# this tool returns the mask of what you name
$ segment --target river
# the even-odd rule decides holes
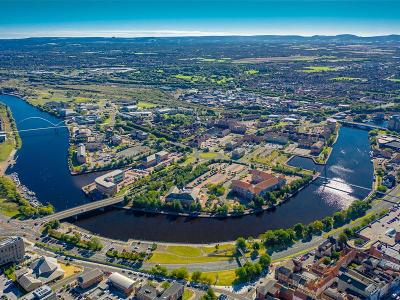
[[[240,236],[251,236],[255,237],[269,229],[289,227],[299,222],[307,223],[324,217],[349,206],[354,199],[360,199],[369,194],[367,190],[352,185],[370,188],[373,180],[373,169],[369,154],[370,148],[367,131],[343,126],[326,167],[315,165],[311,159],[296,157],[289,162],[290,165],[317,170],[331,179],[326,183],[319,179],[304,189],[287,202],[278,207],[274,211],[231,218],[193,218],[139,213],[123,209],[117,209],[79,219],[74,224],[100,235],[123,240],[131,239],[139,239],[155,241],[197,243],[202,243],[233,240]],[[17,171],[23,184],[35,192],[43,203],[50,202],[59,210],[78,205],[88,201],[80,190],[82,185],[93,179],[93,176],[69,176],[66,157],[68,152],[68,132],[66,128],[21,134],[23,144],[17,155],[17,164],[7,172]],[[44,127],[45,121],[38,119],[23,120],[29,117],[42,117],[54,123],[60,123],[59,119],[39,110],[16,97],[0,96],[0,100],[11,107],[18,129]]]

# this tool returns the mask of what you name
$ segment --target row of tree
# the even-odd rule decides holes
[[[15,183],[9,178],[5,176],[0,176],[0,197],[5,199],[8,201],[18,204],[18,209],[20,214],[22,218],[27,218],[52,214],[54,212],[54,208],[51,204],[45,205],[41,205],[37,207],[33,207],[19,192],[16,187]]]

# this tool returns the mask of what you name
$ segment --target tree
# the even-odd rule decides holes
[[[191,276],[191,280],[195,282],[200,282],[202,274],[202,272],[198,271],[194,271]]]
[[[317,220],[312,223],[313,231],[318,234],[319,232],[320,234],[324,227],[324,224],[319,220]]]
[[[239,237],[238,239],[237,237],[236,244],[236,248],[243,250],[245,250],[247,248],[247,244],[245,239],[243,237]]]
[[[304,231],[305,229],[303,224],[299,223],[295,224],[297,225],[294,225],[293,229],[295,233],[297,239],[301,239],[304,235]]]
[[[345,217],[345,212],[337,212],[333,214],[334,227],[336,228],[339,227],[344,224],[346,218]]]
[[[213,289],[209,288],[205,294],[200,298],[203,300],[216,300],[217,298]]]
[[[259,242],[255,241],[252,245],[252,248],[255,250],[260,250],[260,246],[261,247]]]
[[[186,268],[182,267],[183,268],[178,268],[171,271],[171,276],[174,277],[178,279],[187,279],[189,276],[189,274]]]
[[[338,242],[343,245],[344,244],[346,243],[348,239],[347,235],[342,232],[342,233],[339,234],[338,238]]]
[[[261,255],[259,259],[259,262],[261,266],[262,266],[264,270],[265,269],[269,267],[272,261],[271,257],[267,253],[262,255]]]
[[[328,216],[326,217],[322,220],[322,222],[324,226],[324,231],[330,231],[333,227],[334,221],[332,217]]]

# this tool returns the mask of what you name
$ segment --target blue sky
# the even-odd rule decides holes
[[[239,34],[245,35],[260,34],[293,34],[306,35],[323,34],[328,35],[346,33],[365,35],[400,34],[400,0],[174,0],[170,1],[164,0],[0,0],[1,13],[0,18],[0,38],[43,36],[159,36],[192,35],[216,35]]]

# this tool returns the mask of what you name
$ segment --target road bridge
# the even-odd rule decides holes
[[[71,217],[77,216],[81,214],[88,213],[88,212],[114,205],[120,203],[124,201],[124,197],[111,197],[105,199],[92,202],[88,203],[75,207],[64,210],[35,220],[37,222],[46,222],[54,220],[62,220]]]
[[[374,129],[385,130],[387,129],[381,126],[376,125],[367,123],[362,123],[349,121],[343,120],[336,120],[341,124],[353,127],[358,127],[356,128],[372,130]]]

